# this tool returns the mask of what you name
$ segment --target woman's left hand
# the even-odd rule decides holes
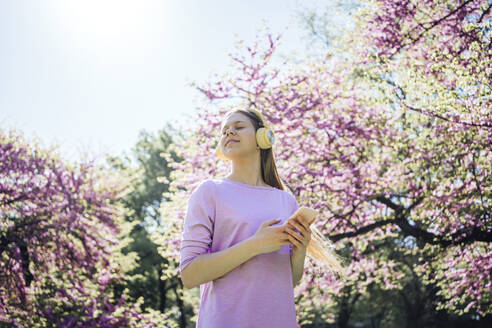
[[[289,219],[286,224],[287,224],[286,230],[288,233],[288,239],[292,242],[293,246],[292,250],[293,254],[299,251],[305,252],[309,243],[311,239],[311,231],[310,227],[302,223],[303,220],[297,217],[293,219]],[[295,227],[300,233],[293,231]]]

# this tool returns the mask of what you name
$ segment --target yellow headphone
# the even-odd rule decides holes
[[[266,149],[271,148],[275,141],[275,136],[273,131],[267,123],[262,114],[258,111],[251,108],[247,110],[254,113],[262,122],[264,127],[260,127],[256,132],[256,139],[258,146],[262,149]],[[221,146],[220,141],[216,148],[216,153],[219,159],[225,161],[231,160],[223,154],[221,150]]]

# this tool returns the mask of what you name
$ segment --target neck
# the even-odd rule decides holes
[[[254,156],[249,156],[245,158],[240,158],[232,160],[232,170],[226,178],[237,181],[252,185],[266,185],[261,176],[261,169],[260,162],[259,153]]]

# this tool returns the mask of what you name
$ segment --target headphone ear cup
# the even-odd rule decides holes
[[[256,138],[258,146],[262,149],[266,149],[271,148],[275,141],[275,136],[273,132],[270,128],[261,112],[255,109],[251,108],[249,110],[254,113],[255,113],[257,117],[261,120],[264,126],[259,128],[256,133]]]
[[[275,137],[272,130],[268,128],[262,127],[257,130],[256,135],[256,139],[258,144],[261,149],[267,149],[271,148],[275,141]]]

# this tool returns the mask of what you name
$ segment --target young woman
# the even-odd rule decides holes
[[[297,220],[291,224],[284,224],[299,206],[294,196],[287,190],[278,175],[272,150],[274,135],[261,114],[256,109],[229,111],[222,123],[217,153],[220,159],[231,161],[231,171],[226,177],[203,180],[191,193],[185,218],[181,242],[179,271],[185,289],[200,286],[201,303],[196,327],[208,328],[229,327],[239,328],[243,327],[296,328],[297,324],[293,288],[302,275],[307,246],[311,238],[311,229]]]

